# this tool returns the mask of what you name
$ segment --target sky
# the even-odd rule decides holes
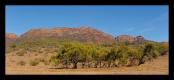
[[[151,5],[143,6],[139,5],[135,6],[127,5],[96,5],[92,6],[86,5],[77,6],[73,5],[72,6],[68,5],[50,6],[24,6],[20,5],[16,6],[12,5],[7,5],[6,8],[5,19],[6,33],[14,33],[18,35],[19,36],[24,33],[31,29],[44,28],[65,27],[69,27],[73,28],[74,27],[87,26],[95,29],[100,30],[111,35],[115,37],[121,35],[127,35],[138,36],[140,35],[145,37],[145,39],[161,42],[162,41],[168,41],[169,33],[169,26],[168,22],[169,15],[168,10],[168,6],[163,5],[157,6],[159,5]]]

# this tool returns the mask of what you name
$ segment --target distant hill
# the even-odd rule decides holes
[[[5,35],[6,39],[11,40],[16,40],[17,39],[17,35],[13,33],[6,33],[6,37]]]
[[[17,41],[15,40],[19,37],[15,34],[13,33],[6,33],[5,37],[6,41],[5,45],[6,43],[6,47],[7,46],[11,43],[15,41]]]
[[[6,42],[11,42],[15,41],[18,37],[16,34],[12,33],[6,33],[5,38],[6,38]]]
[[[116,37],[115,38],[116,42],[121,42],[122,44],[122,42],[135,43],[144,43],[142,42],[146,41],[143,36],[136,36],[136,37],[129,35],[120,35]]]
[[[64,40],[76,40],[82,42],[97,43],[111,43],[115,41],[113,36],[110,35],[101,31],[87,27],[72,28],[68,28],[64,27],[66,28],[60,28],[44,29],[45,28],[39,29],[32,29],[21,35],[17,40],[18,41],[26,41],[37,40],[47,38],[59,39]]]
[[[121,35],[117,36],[114,38],[113,36],[98,30],[88,27],[69,28],[65,27],[58,27],[60,28],[45,29],[47,28],[32,29],[30,30],[18,37],[16,34],[10,33],[6,33],[6,42],[23,41],[30,41],[44,39],[50,39],[67,40],[74,40],[82,42],[93,43],[105,43],[110,44],[114,42],[119,43],[126,43],[124,42],[139,44],[139,43],[148,42],[154,42],[156,41],[147,40],[142,36],[137,36],[125,35]],[[166,44],[169,42],[160,42]]]

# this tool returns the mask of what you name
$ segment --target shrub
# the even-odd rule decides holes
[[[24,50],[20,51],[15,54],[19,56],[25,56],[23,55],[27,52]]]
[[[31,60],[30,63],[31,66],[35,66],[39,64],[39,61],[37,60]]]
[[[37,51],[40,53],[43,53],[43,51],[41,50]]]
[[[39,60],[40,62],[44,62],[45,61],[44,58],[40,58]]]
[[[5,51],[7,53],[9,53],[13,51],[14,50],[10,48],[6,48]]]
[[[148,60],[153,60],[151,59],[156,58],[160,55],[157,47],[157,44],[153,43],[146,43],[144,46],[143,55],[140,60],[139,63],[140,61],[139,65],[144,63]]]
[[[158,46],[158,50],[160,54],[160,55],[164,55],[167,54],[168,50],[168,45],[166,44],[161,44]]]
[[[43,61],[44,65],[49,65],[49,62],[46,60]]]
[[[38,49],[36,48],[31,48],[31,50],[29,51],[33,52],[37,52]]]
[[[11,43],[10,47],[12,48],[16,48],[17,46],[17,44],[15,43]]]
[[[17,64],[21,66],[24,66],[26,63],[23,61],[19,61]]]
[[[51,57],[49,61],[50,64],[54,66],[58,65],[60,59],[55,55],[51,56]]]

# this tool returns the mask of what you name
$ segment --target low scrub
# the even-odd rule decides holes
[[[31,60],[30,63],[31,66],[37,66],[39,63],[39,61],[37,60]]]
[[[23,61],[19,61],[17,64],[21,66],[23,66],[27,63]]]
[[[19,56],[25,56],[23,55],[27,52],[24,50],[22,50],[18,52],[15,54]]]

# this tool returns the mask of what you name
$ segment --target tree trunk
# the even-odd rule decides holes
[[[84,68],[85,64],[86,63],[82,62],[82,68]]]
[[[114,60],[113,63],[112,67],[117,67],[116,63],[115,62]]]
[[[91,66],[91,64],[89,62],[89,60],[87,65],[89,69]]]
[[[108,65],[109,68],[111,64],[111,63],[109,60]]]
[[[65,68],[68,68],[68,61],[66,61],[65,66]]]
[[[77,63],[73,63],[73,69],[77,69]]]
[[[96,62],[94,67],[97,68],[98,64],[98,60],[97,63]]]
[[[139,65],[144,64],[145,63],[144,56],[140,59],[138,66]]]
[[[104,62],[102,67],[107,67],[106,63]]]
[[[101,61],[99,62],[100,64],[100,69],[101,67]]]

